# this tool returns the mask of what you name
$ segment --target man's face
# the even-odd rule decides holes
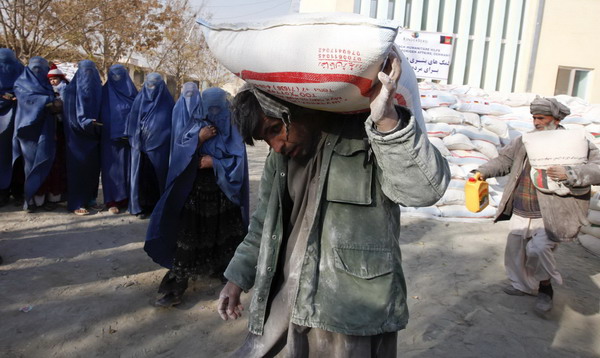
[[[320,131],[313,128],[304,122],[293,121],[288,127],[287,133],[284,122],[280,119],[264,116],[262,124],[257,133],[257,139],[265,140],[270,147],[276,152],[297,160],[301,162],[305,162],[314,154],[319,138]]]
[[[535,127],[536,130],[552,130],[556,129],[560,121],[549,115],[534,114],[532,117],[533,117],[533,123]]]
[[[49,79],[50,83],[52,86],[56,86],[60,84],[61,80],[61,78],[59,77],[50,77]]]

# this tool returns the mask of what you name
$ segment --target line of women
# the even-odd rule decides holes
[[[158,290],[162,295],[155,303],[160,306],[172,306],[180,303],[190,277],[201,274],[221,275],[237,246],[244,237],[248,223],[249,195],[248,167],[244,142],[231,122],[227,92],[217,88],[207,89],[201,94],[196,84],[189,82],[184,85],[179,100],[175,103],[159,73],[148,74],[141,90],[137,91],[124,66],[116,64],[109,68],[107,81],[103,85],[95,63],[89,60],[79,62],[77,71],[71,81],[67,82],[63,74],[41,57],[33,57],[26,66],[22,66],[11,49],[0,49],[0,183],[1,205],[6,204],[10,195],[18,199],[22,195],[25,210],[32,211],[42,208],[51,210],[66,197],[68,210],[79,215],[88,215],[95,204],[101,176],[105,204],[110,212],[116,214],[128,207],[129,213],[143,217],[151,216],[144,249],[155,262],[169,269]]]

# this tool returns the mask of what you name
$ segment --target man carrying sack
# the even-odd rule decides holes
[[[499,156],[478,168],[483,179],[492,177],[508,175],[508,179],[495,221],[510,218],[509,231],[505,253],[505,266],[510,284],[502,290],[509,295],[537,295],[534,311],[542,315],[552,309],[553,297],[552,281],[562,285],[562,278],[557,268],[554,253],[560,242],[571,241],[576,237],[582,225],[588,225],[587,217],[590,197],[590,186],[600,184],[600,151],[578,131],[565,130],[559,122],[570,114],[570,110],[553,98],[535,98],[530,107],[535,130],[514,140],[500,151]],[[553,146],[563,146],[565,151],[555,151]]]
[[[280,100],[253,87],[241,91],[234,100],[234,117],[246,142],[250,144],[255,140],[265,140],[271,148],[261,181],[258,206],[250,221],[249,233],[238,247],[224,275],[229,281],[220,293],[218,311],[223,319],[237,319],[241,314],[240,294],[253,288],[253,296],[249,308],[249,335],[241,348],[234,353],[234,357],[272,357],[285,350],[284,355],[290,357],[396,357],[397,331],[404,328],[408,319],[405,281],[401,265],[399,203],[408,206],[425,206],[433,204],[444,194],[450,175],[448,164],[422,131],[408,109],[393,105],[392,101],[400,71],[400,60],[392,53],[385,71],[379,73],[380,85],[371,93],[371,115],[343,115],[302,108]]]

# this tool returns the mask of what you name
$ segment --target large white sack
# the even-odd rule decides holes
[[[452,189],[459,190],[463,190],[464,192],[465,183],[466,185],[466,180],[462,179],[451,179],[449,183],[447,188],[448,190]]]
[[[453,134],[455,132],[455,128],[452,126],[446,123],[426,123],[427,136],[432,137],[437,137],[442,138],[449,135]]]
[[[464,218],[493,218],[497,212],[495,207],[488,206],[480,212],[474,213],[468,210],[465,205],[444,205],[438,207],[443,217]]]
[[[600,123],[600,104],[591,104],[593,105],[589,105],[583,113],[583,116],[591,121],[595,123]]]
[[[587,250],[596,255],[600,257],[600,239],[597,238],[593,236],[585,234],[578,234],[578,239],[582,246]]]
[[[594,210],[589,210],[588,217],[587,217],[589,222],[594,225],[599,226],[600,226],[600,211]]]
[[[488,115],[481,116],[481,121],[482,127],[496,134],[500,137],[508,138],[508,127],[506,121],[499,119],[499,117]]]
[[[471,125],[477,128],[481,128],[481,119],[479,115],[480,114],[469,112],[461,112],[464,118],[464,123],[467,124]]]
[[[443,138],[443,142],[448,150],[470,150],[475,149],[475,146],[472,144],[470,139],[466,135],[459,133],[454,134],[450,135]]]
[[[600,226],[588,225],[590,226],[583,226],[580,228],[580,232],[584,234],[587,234],[593,236],[597,238],[600,238]]]
[[[581,195],[589,191],[589,187],[579,188],[573,188],[567,187],[564,183],[551,179],[547,174],[545,169],[555,165],[566,166],[583,164],[587,162],[588,148],[588,144],[585,131],[581,130],[553,130],[551,131],[538,131],[523,134],[523,143],[525,147],[529,161],[532,167],[530,175],[534,186],[539,190],[546,193],[554,193],[558,195]]]
[[[435,204],[436,206],[449,205],[465,205],[465,196],[464,187],[460,189],[447,189],[441,199]]]
[[[400,210],[402,213],[406,213],[414,216],[425,217],[438,217],[442,216],[440,211],[436,206],[422,207],[414,208],[416,207],[406,207],[400,206]]]
[[[575,165],[582,164],[587,162],[588,148],[588,143],[583,130],[554,130],[552,131],[539,131],[523,134],[523,143],[527,152],[530,164],[534,168],[544,169],[554,165]]]
[[[447,107],[452,105],[456,103],[456,98],[452,93],[436,90],[420,89],[420,98],[421,106],[426,109],[435,107],[439,107],[443,106]]]
[[[493,144],[498,146],[501,144],[500,137],[496,134],[490,131],[483,128],[475,128],[471,126],[459,125],[455,125],[454,128],[456,133],[462,133],[468,137],[472,140],[480,140],[487,141]]]
[[[433,108],[427,109],[428,114],[431,116],[431,122],[439,123],[456,124],[462,124],[464,120],[463,115],[459,112],[455,110],[451,109],[447,107],[437,107]]]
[[[422,116],[425,123],[431,122],[431,118],[429,114],[427,113],[425,109],[421,109]]]
[[[530,93],[515,93],[495,92],[491,92],[488,97],[491,102],[495,102],[503,104],[512,107],[529,106],[534,99],[536,98],[536,94]]]
[[[590,199],[590,205],[589,209],[592,210],[600,211],[600,193],[596,192],[597,193],[594,193]]]
[[[344,13],[303,13],[265,19],[259,22],[210,24],[199,19],[208,45],[215,57],[229,70],[246,81],[279,98],[304,107],[335,112],[351,112],[369,110],[368,92],[378,80],[377,75],[393,46],[399,27],[397,23],[389,20],[378,20],[356,14]],[[413,69],[400,51],[402,63],[402,74],[398,84],[396,102],[411,109],[420,125],[424,128],[420,107],[418,87]]]
[[[564,127],[566,129],[571,130],[575,129],[576,130],[585,130],[585,125],[580,124],[564,123],[561,121],[560,125]]]
[[[477,113],[483,115],[501,115],[511,113],[512,109],[508,106],[497,103],[493,103],[486,99],[478,97],[467,97],[463,96],[458,98],[458,102],[451,107],[455,109],[464,112],[470,112]]]
[[[449,163],[449,166],[451,174],[451,178],[454,179],[465,179],[467,175],[464,170],[461,166],[457,164]]]
[[[471,140],[471,143],[475,146],[475,150],[476,149],[487,157],[491,159],[496,158],[499,154],[496,146],[493,144],[489,142],[480,140]]]
[[[535,127],[532,120],[524,121],[515,120],[511,120],[506,122],[507,126],[508,125],[509,129],[515,130],[522,133],[529,132],[535,129]],[[510,137],[510,132],[509,135]]]
[[[561,126],[562,125],[569,124],[573,124],[586,125],[590,124],[593,122],[589,119],[584,117],[584,116],[576,114],[571,114],[560,121]]]
[[[560,102],[568,107],[571,111],[571,113],[580,113],[585,111],[586,107],[588,107],[588,103],[584,100],[580,98],[566,95],[558,95],[554,97],[554,98]]]
[[[451,155],[449,150],[446,147],[442,139],[438,137],[430,137],[428,138],[430,142],[430,143],[434,145],[439,151],[443,156],[447,156]]]
[[[461,165],[465,165],[469,164],[476,165],[481,165],[486,163],[490,160],[486,156],[479,152],[474,150],[451,150],[451,156],[446,158],[449,163]]]
[[[468,177],[476,172],[481,164],[478,162],[476,163],[466,163],[461,165],[461,167],[465,174],[465,177],[468,178]]]

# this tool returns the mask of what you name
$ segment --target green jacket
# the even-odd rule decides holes
[[[438,201],[444,193],[450,177],[449,165],[414,121],[412,117],[405,127],[389,134],[380,134],[373,129],[369,118],[365,124],[368,137],[375,159],[369,160],[369,147],[364,140],[343,138],[337,133],[326,134],[318,185],[316,217],[310,233],[292,310],[291,321],[296,324],[351,335],[369,336],[403,329],[407,323],[406,285],[401,264],[402,258],[399,244],[400,224],[399,204],[406,206],[428,206]],[[254,287],[254,292],[249,309],[249,331],[261,336],[268,311],[267,302],[280,257],[286,254],[281,250],[285,223],[287,184],[287,158],[272,151],[267,158],[260,186],[258,206],[251,219],[248,234],[238,248],[225,273],[226,278],[246,291]]]

